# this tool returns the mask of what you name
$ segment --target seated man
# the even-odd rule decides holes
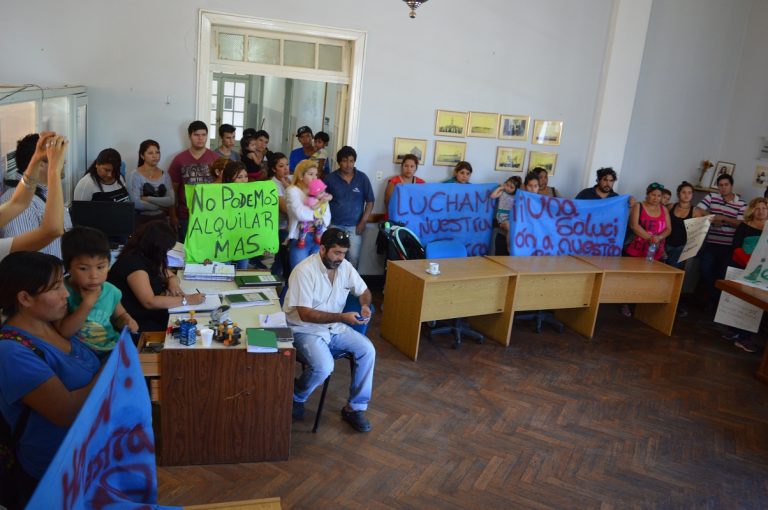
[[[310,256],[297,265],[290,274],[289,287],[284,302],[284,310],[294,333],[294,345],[298,353],[309,365],[295,383],[293,402],[293,418],[299,420],[303,418],[304,404],[315,388],[323,383],[334,369],[333,353],[350,351],[355,357],[355,368],[347,405],[341,411],[342,416],[357,432],[368,432],[371,428],[365,414],[371,394],[376,351],[370,340],[348,326],[363,324],[370,319],[371,294],[363,280],[345,256],[350,244],[349,236],[345,231],[330,227],[322,236],[319,253]],[[361,312],[343,312],[350,289],[360,298]]]

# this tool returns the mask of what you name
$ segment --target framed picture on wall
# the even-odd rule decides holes
[[[454,166],[460,161],[465,160],[466,148],[466,142],[461,142],[445,141],[435,140],[434,159],[433,164],[436,166]]]
[[[527,172],[531,172],[534,168],[539,167],[546,169],[549,176],[553,176],[555,174],[557,158],[557,153],[553,152],[543,152],[531,151],[529,154],[529,158]]]
[[[768,188],[768,165],[757,165],[755,170],[755,174],[753,184],[755,187],[762,188]]]
[[[466,112],[462,112],[441,110],[437,110],[436,117],[435,130],[434,135],[439,136],[465,137],[468,115]]]
[[[419,164],[423,164],[425,162],[427,146],[427,140],[404,138],[394,138],[393,163],[401,164],[403,160],[403,156],[407,154],[413,154],[418,158]]]
[[[555,120],[534,120],[533,130],[532,143],[542,145],[560,145],[563,126],[563,122]]]
[[[499,114],[495,113],[473,112],[469,112],[469,119],[468,136],[475,137],[497,138],[499,119]]]
[[[502,147],[497,147],[496,155],[495,170],[498,171],[503,171],[522,172],[526,151],[524,148]]]
[[[527,141],[530,121],[530,116],[516,115],[506,115],[502,114],[500,117],[498,139],[511,140]]]
[[[719,176],[726,174],[733,176],[735,169],[735,164],[727,162],[718,161],[714,168],[715,169],[710,187],[715,189],[717,186],[717,180]]]

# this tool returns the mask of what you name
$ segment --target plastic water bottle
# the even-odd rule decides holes
[[[646,259],[648,262],[652,262],[655,260],[655,256],[657,249],[657,243],[653,242],[650,242],[647,254]]]

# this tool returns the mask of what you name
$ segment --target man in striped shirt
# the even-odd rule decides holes
[[[731,258],[733,237],[737,226],[741,223],[746,204],[740,197],[733,192],[733,177],[728,174],[721,174],[717,180],[718,192],[713,192],[706,196],[697,206],[707,214],[714,216],[704,244],[699,253],[700,276],[708,296],[707,307],[713,309],[717,304],[719,293],[714,285],[716,280],[724,278],[726,269]]]

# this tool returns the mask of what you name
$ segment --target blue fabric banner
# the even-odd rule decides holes
[[[517,256],[546,255],[621,256],[629,212],[629,195],[624,195],[611,198],[591,200],[577,200],[557,198],[530,193],[518,190],[515,196],[515,202],[510,224],[510,254]]]
[[[396,185],[389,202],[388,215],[391,220],[403,223],[416,234],[425,247],[429,242],[441,240],[454,240],[464,243],[470,256],[487,255],[490,250],[496,200],[488,197],[497,184],[470,184],[436,183],[419,185]]]
[[[181,508],[158,506],[154,440],[151,416],[151,404],[136,350],[127,329],[124,329],[118,344],[106,363],[97,381],[30,501],[27,509],[85,509],[108,510]]]

